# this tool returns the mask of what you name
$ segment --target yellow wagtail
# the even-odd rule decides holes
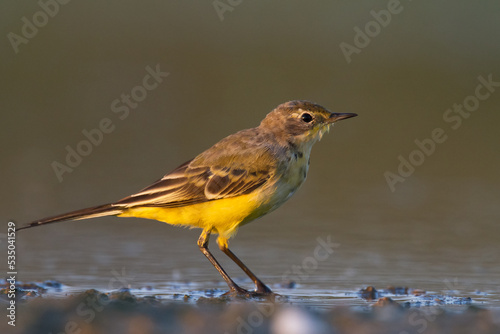
[[[232,293],[249,296],[271,294],[271,290],[246,267],[228,247],[228,239],[236,233],[239,227],[252,221],[272,211],[288,200],[304,181],[308,171],[311,148],[336,121],[356,116],[352,113],[332,113],[321,106],[308,101],[291,101],[280,105],[268,114],[258,127],[240,131],[225,138],[193,159],[181,165],[148,187],[117,202],[79,210],[35,221],[19,230],[31,227],[68,220],[76,220],[114,215],[120,217],[138,217],[158,220],[170,224],[204,229],[198,240],[199,248],[226,281]],[[256,287],[255,291],[250,292],[238,286],[227,274],[208,249],[210,233],[218,233],[217,243],[220,249],[236,263],[252,280]]]

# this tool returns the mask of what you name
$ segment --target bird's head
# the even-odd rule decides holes
[[[268,114],[262,122],[260,126],[275,133],[279,139],[284,141],[302,144],[309,143],[313,143],[321,139],[324,133],[329,131],[330,127],[336,122],[348,118],[357,116],[357,114],[351,113],[333,113],[318,104],[303,100],[295,100],[281,104]]]

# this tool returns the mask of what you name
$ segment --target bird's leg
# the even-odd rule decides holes
[[[254,283],[256,287],[255,293],[259,294],[272,294],[272,290],[268,287],[242,262],[228,247],[227,239],[219,237],[217,240],[220,250],[226,254],[230,258],[241,268]]]
[[[208,246],[210,235],[210,230],[203,230],[203,231],[198,240],[198,245],[201,251],[207,258],[217,270],[226,282],[230,288],[231,292],[235,292],[241,294],[248,294],[248,291],[238,286],[229,276],[224,270],[213,256],[209,250]]]

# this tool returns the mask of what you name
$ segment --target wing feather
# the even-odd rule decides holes
[[[226,138],[194,159],[183,164],[156,182],[140,191],[113,204],[115,206],[129,208],[141,206],[156,207],[176,207],[247,194],[251,193],[266,184],[272,177],[275,169],[273,163],[274,159],[269,149],[262,145],[252,146],[254,134],[244,134],[238,138],[233,135]]]

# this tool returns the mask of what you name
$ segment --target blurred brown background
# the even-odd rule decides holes
[[[340,246],[334,255],[310,274],[310,282],[325,282],[325,287],[354,287],[358,284],[395,284],[447,289],[443,281],[457,279],[462,285],[495,290],[499,277],[500,226],[499,125],[500,89],[490,94],[455,131],[443,118],[445,111],[475,93],[479,75],[500,82],[500,2],[447,1],[436,2],[402,1],[385,28],[376,21],[371,11],[387,10],[389,1],[244,1],[219,16],[211,1],[73,1],[63,5],[15,52],[8,33],[22,36],[23,16],[32,23],[41,6],[35,1],[2,3],[0,13],[2,41],[1,49],[0,102],[2,111],[0,221],[13,220],[20,225],[42,217],[117,200],[147,185],[225,136],[243,128],[257,126],[266,113],[280,103],[294,99],[309,99],[337,112],[356,112],[360,116],[340,123],[314,148],[308,180],[299,192],[278,211],[242,228],[230,246],[254,271],[272,283],[280,283],[283,273],[313,252],[317,237],[331,236]],[[194,244],[200,231],[178,229],[153,221],[111,218],[46,226],[18,233],[18,262],[19,280],[40,280],[55,278],[72,285],[107,284],[111,270],[126,267],[137,286],[179,278],[205,281],[220,278]],[[51,165],[55,161],[65,163],[67,144],[73,148],[85,138],[81,131],[95,129],[103,118],[109,118],[115,127],[71,173],[65,173],[60,183]],[[400,155],[407,159],[417,147],[414,141],[428,139],[435,128],[442,128],[448,138],[402,183],[397,183],[392,193],[383,173],[397,173]],[[142,83],[148,67],[157,67],[170,74],[123,120],[110,108],[113,101]],[[339,44],[355,45],[356,27],[364,31],[367,23],[372,30],[369,45],[353,53],[349,64]],[[236,275],[243,276],[216,250],[216,255]]]

